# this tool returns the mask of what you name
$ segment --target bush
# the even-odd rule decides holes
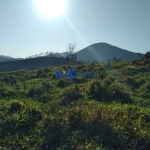
[[[44,78],[48,77],[47,76],[46,73],[41,74],[39,77]]]
[[[40,101],[41,102],[45,103],[49,101],[50,99],[51,101],[51,96],[47,94],[45,94],[41,96]]]
[[[145,82],[145,80],[143,79],[139,79],[138,78],[137,83],[139,86],[144,84]]]
[[[89,88],[89,95],[93,96],[92,97],[92,98],[96,98],[98,101],[102,101],[106,100],[106,93],[104,89],[101,85],[101,83],[97,80],[96,80],[92,82]]]
[[[16,92],[11,90],[8,90],[5,96],[11,97],[16,95]]]
[[[124,91],[123,87],[120,86],[115,83],[112,83],[108,89],[107,90],[109,94],[109,98],[110,100],[114,100],[118,102],[125,103],[132,103],[132,101],[129,95],[129,94]]]
[[[134,87],[138,87],[138,85],[134,79],[134,78],[127,76],[123,79],[125,79],[125,83],[126,82],[130,85]]]
[[[2,81],[4,81],[6,83],[10,83],[10,82],[15,80],[16,79],[12,76],[7,77],[7,76],[3,78]]]
[[[26,109],[21,111],[16,115],[18,115],[18,119],[16,121],[16,129],[19,130],[23,131],[24,130],[29,130],[33,127],[36,126],[37,122],[41,120],[43,116],[42,116],[41,112],[38,111],[34,109]]]
[[[52,78],[50,79],[56,79],[56,75],[54,74],[52,74]]]
[[[81,65],[77,65],[76,69],[78,70],[82,69],[86,67],[84,64],[79,64]]]
[[[19,111],[23,108],[24,108],[24,107],[23,103],[15,101],[16,102],[11,102],[9,110],[9,113],[13,113]]]
[[[144,60],[144,65],[150,64],[150,59],[146,59],[148,60]]]
[[[114,80],[112,77],[108,77],[108,76],[104,78],[103,81],[103,82],[105,86],[106,87],[110,85],[111,85]]]
[[[47,67],[43,69],[45,73],[48,73],[49,71],[49,69]]]
[[[150,82],[143,84],[139,89],[139,95],[143,97],[144,98],[149,98],[150,96]]]
[[[83,78],[76,78],[72,79],[72,83],[78,83],[76,84],[85,83],[86,82],[86,78],[85,77]]]
[[[50,81],[43,81],[41,85],[43,89],[44,88],[46,90],[48,90],[51,86],[49,82]]]
[[[40,132],[36,131],[36,134],[40,137],[44,137],[44,139],[40,146],[40,149],[44,150],[55,149],[55,150],[59,148],[62,143],[64,135],[65,134],[66,136],[66,133],[64,133],[64,128],[62,120],[59,120],[59,117],[56,117],[55,119],[48,117],[50,118],[46,117],[41,120],[41,124],[39,126],[40,130],[42,130],[42,132]]]
[[[132,63],[132,65],[137,64],[138,60],[133,60]]]
[[[68,68],[64,65],[62,65],[61,68],[65,70]]]
[[[70,104],[72,102],[76,102],[76,100],[80,100],[78,99],[82,98],[82,96],[80,92],[79,93],[79,89],[77,85],[76,84],[74,88],[68,88],[63,91],[63,92],[60,96],[60,97],[62,101],[62,105]]]
[[[37,74],[37,76],[40,76],[43,72],[43,70],[42,69],[38,69]]]
[[[31,87],[28,91],[27,96],[30,97],[34,97],[36,94],[39,98],[42,94],[42,89],[39,87]]]
[[[10,83],[11,85],[11,86],[17,83],[18,82],[14,79],[12,79]]]
[[[70,85],[70,80],[68,79],[59,79],[57,83],[57,86],[61,88],[63,88],[68,85]]]
[[[0,98],[5,96],[6,94],[5,93],[5,89],[1,87],[0,88]]]

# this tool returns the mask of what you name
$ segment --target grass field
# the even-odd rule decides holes
[[[68,66],[52,67],[42,68],[38,70],[30,71],[24,70],[0,73],[0,149],[17,150],[103,150],[125,150],[129,149],[134,150],[148,150],[150,146],[150,59],[141,61],[125,62],[99,63],[83,64]],[[55,78],[55,72],[58,70],[66,70],[69,69],[76,70],[79,74],[92,72],[96,73],[94,77],[85,77],[79,76],[71,81],[69,78],[59,79]]]

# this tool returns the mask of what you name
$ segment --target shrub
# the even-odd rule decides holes
[[[14,79],[12,79],[10,83],[11,85],[11,86],[17,83],[18,82]]]
[[[48,77],[47,76],[46,73],[41,74],[39,77],[44,78]]]
[[[79,64],[81,65],[77,65],[76,69],[78,70],[82,69],[86,67],[84,64]]]
[[[79,91],[79,89],[77,85],[73,88],[69,88],[65,89],[61,95],[60,96],[60,97],[62,101],[63,106],[64,105],[69,104],[72,102],[76,102],[76,100],[80,100],[78,99],[82,98],[82,95]]]
[[[122,103],[132,103],[132,101],[129,95],[129,94],[124,91],[123,87],[120,87],[122,86],[115,84],[117,83],[113,83],[109,86],[111,87],[108,87],[107,91],[108,91],[110,101],[111,100],[115,100]]]
[[[49,76],[49,77],[53,75],[52,74],[50,71]]]
[[[50,85],[49,81],[43,81],[41,85],[43,89],[44,88],[46,90],[48,90],[49,89],[51,85]]]
[[[56,79],[56,75],[54,74],[52,74],[52,79]]]
[[[23,108],[24,108],[24,107],[23,103],[22,103],[18,101],[14,101],[16,102],[11,102],[10,104],[9,113],[13,113],[19,111]]]
[[[63,65],[60,67],[65,70],[68,69],[67,66]]]
[[[134,78],[127,76],[123,79],[125,79],[125,83],[126,82],[130,85],[134,87],[138,87],[138,85],[134,79]]]
[[[59,79],[57,83],[57,86],[61,88],[66,87],[64,86],[70,85],[70,80],[68,79]]]
[[[49,101],[50,99],[51,101],[51,96],[47,94],[45,94],[41,96],[40,101],[41,102],[45,103]]]
[[[146,59],[148,60],[144,60],[144,65],[150,64],[150,59]]]
[[[42,69],[38,69],[37,74],[37,76],[40,76],[43,72],[43,70]]]
[[[115,80],[111,77],[108,77],[108,76],[104,78],[103,81],[103,82],[105,86],[106,87],[110,85],[111,85],[111,83]]]
[[[137,64],[138,60],[133,60],[132,63],[132,65]]]
[[[78,83],[76,84],[85,83],[86,82],[86,78],[85,77],[83,78],[78,78],[80,77],[72,79],[72,83]]]
[[[41,120],[43,116],[42,116],[41,112],[38,111],[34,109],[27,109],[23,110],[18,113],[17,113],[16,128],[18,130],[22,130],[20,131],[26,130],[30,130],[32,126],[33,127],[36,126],[37,122]]]
[[[0,97],[4,97],[6,94],[5,93],[5,89],[1,87],[0,88]]]
[[[139,86],[144,84],[145,82],[145,80],[143,79],[139,79],[138,78],[137,83]]]
[[[83,73],[87,72],[87,68],[84,68],[80,71],[83,72],[85,72]]]
[[[44,150],[53,149],[58,149],[59,146],[60,148],[61,143],[63,140],[64,134],[66,135],[66,133],[64,133],[64,129],[63,123],[60,119],[59,121],[59,117],[56,117],[55,119],[48,117],[50,118],[46,117],[41,120],[41,124],[39,126],[40,130],[41,130],[43,131],[35,134],[39,135],[37,136],[44,137],[44,139],[41,145],[40,144],[40,149]]]
[[[31,87],[28,91],[27,96],[30,97],[34,97],[36,94],[38,97],[42,95],[42,89],[39,87]]]
[[[94,99],[95,97],[98,101],[102,101],[106,100],[106,93],[104,89],[101,85],[101,83],[97,80],[93,81],[90,85],[89,90],[89,95],[91,95]]]
[[[10,83],[12,79],[13,80],[16,79],[12,76],[8,77],[7,76],[3,78],[2,81],[4,81],[6,83]]]
[[[16,84],[15,87],[15,88],[18,93],[21,87],[20,86],[20,84]]]
[[[139,89],[139,95],[143,97],[144,98],[146,98],[150,97],[150,82],[143,84]]]
[[[8,90],[5,96],[11,97],[16,95],[16,92],[12,90]]]
[[[49,69],[47,67],[42,70],[46,73],[50,72],[49,71]]]

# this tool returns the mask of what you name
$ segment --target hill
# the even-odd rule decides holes
[[[40,57],[36,58],[33,58],[21,60],[12,61],[6,62],[2,62],[0,63],[0,67],[2,72],[5,71],[14,71],[24,69],[29,70],[33,70],[38,69],[43,67],[54,66],[59,66],[63,64],[68,64],[68,61],[67,60],[63,58],[49,57]]]
[[[90,61],[90,62],[94,60],[97,61],[103,62],[107,62],[108,60],[112,60],[114,57],[122,59],[120,60],[123,61],[131,61],[135,59],[140,59],[140,56],[136,53],[126,50],[111,45],[106,43],[95,43],[97,44],[93,44],[77,52],[76,51],[77,56],[77,60]],[[141,54],[142,57],[145,54]]]
[[[0,149],[18,149],[47,150],[51,149],[58,150],[74,150],[78,149],[97,150],[107,149],[122,150],[130,149],[143,150],[148,150],[150,146],[150,59],[130,62],[93,63],[89,64],[66,65],[54,67],[47,67],[32,71],[23,70],[11,72],[1,72],[0,77]],[[57,79],[55,73],[59,70],[67,71],[67,69],[76,70],[78,76],[71,81],[69,78],[65,78]],[[82,73],[87,74],[94,73],[95,77],[86,76],[82,76]],[[69,73],[68,77],[73,73]]]
[[[77,52],[76,51],[77,57],[77,61],[83,61],[88,62],[86,61],[93,62],[91,61],[107,62],[108,60],[112,61],[115,56],[117,59],[121,59],[121,61],[125,62],[139,59],[145,55],[143,54],[142,54],[131,52],[106,43],[98,43],[89,46]],[[20,58],[16,59],[9,57],[3,56],[0,60],[5,61],[7,60],[7,62],[0,62],[0,65],[1,71],[14,71],[22,69],[31,70],[37,69],[43,67],[53,66],[57,66],[69,63],[63,57],[67,56],[66,55],[66,52],[62,52],[64,53],[55,53],[59,55],[57,57],[53,56],[51,57],[47,55],[45,56],[33,58],[23,59]]]
[[[24,58],[13,58],[9,56],[0,55],[0,62],[12,61],[17,60],[22,60]]]

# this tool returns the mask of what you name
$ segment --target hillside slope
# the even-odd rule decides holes
[[[23,69],[30,70],[38,69],[43,67],[54,66],[59,66],[63,64],[68,64],[68,61],[67,60],[63,58],[47,57],[40,57],[38,58],[33,58],[21,60],[12,61],[6,62],[2,62],[0,63],[0,67],[2,72],[5,71],[14,71]]]
[[[16,60],[22,60],[24,58],[13,58],[9,56],[0,55],[0,62],[3,62]]]
[[[51,149],[58,150],[72,150],[83,149],[96,150],[109,149],[119,150],[134,149],[138,150],[142,147],[143,150],[148,150],[150,146],[150,60],[145,60],[129,62],[103,63],[80,64],[71,66],[67,65],[56,67],[52,67],[29,71],[23,70],[5,73],[7,72],[0,73],[0,149],[18,149],[47,150]],[[65,71],[69,69],[76,70],[78,74],[76,78],[70,81],[68,73],[68,78],[57,79],[55,74],[57,70]],[[82,76],[82,73],[87,74],[91,73],[95,73],[95,77]]]
[[[128,51],[106,43],[95,43],[97,44],[93,44],[77,52],[76,51],[77,57],[78,60],[89,61],[87,60],[92,61],[94,60],[102,62],[107,62],[109,60],[113,59],[114,57],[122,59],[120,60],[123,61],[131,61],[135,59],[140,59],[140,56],[136,53]],[[143,56],[143,54],[140,55]]]

